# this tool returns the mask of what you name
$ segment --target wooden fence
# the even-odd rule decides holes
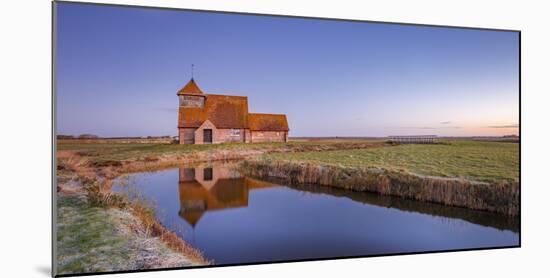
[[[435,135],[413,135],[409,136],[390,136],[388,137],[388,141],[392,143],[405,144],[432,144],[437,143],[437,136]]]

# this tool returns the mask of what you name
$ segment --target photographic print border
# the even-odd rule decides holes
[[[324,261],[342,259],[348,259],[410,255],[426,254],[447,253],[469,251],[521,248],[522,241],[521,224],[521,125],[521,30],[488,28],[430,24],[408,23],[401,22],[381,21],[303,16],[270,14],[193,9],[166,7],[145,6],[135,5],[68,1],[51,1],[52,14],[51,19],[51,88],[52,112],[51,116],[52,124],[51,136],[52,140],[51,199],[52,203],[51,210],[52,221],[51,225],[52,239],[51,261],[52,265],[52,276],[57,277],[70,277],[96,275],[130,273],[160,271],[237,266],[272,264],[311,261]],[[227,14],[289,18],[353,22],[381,24],[388,24],[404,26],[431,27],[494,31],[499,32],[513,32],[518,34],[518,77],[519,121],[518,125],[519,147],[519,204],[520,204],[518,217],[519,225],[519,238],[518,245],[459,249],[415,252],[407,252],[386,254],[355,256],[329,257],[310,259],[285,260],[279,261],[213,265],[150,269],[79,273],[73,274],[67,274],[57,275],[57,269],[56,258],[57,254],[56,247],[57,236],[56,229],[57,191],[57,164],[56,157],[57,143],[56,120],[56,43],[56,3],[69,3],[83,5],[147,9],[197,12],[221,14]]]

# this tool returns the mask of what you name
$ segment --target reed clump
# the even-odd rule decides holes
[[[109,207],[126,208],[129,204],[128,200],[124,196],[108,192],[101,191],[101,186],[98,181],[94,181],[84,185],[84,190],[86,194],[87,199],[92,206]]]
[[[374,192],[382,194],[402,197],[421,201],[425,201],[479,210],[494,212],[513,216],[519,213],[519,183],[503,181],[492,183],[471,181],[463,179],[422,176],[409,173],[376,168],[335,166],[293,162],[256,159],[242,162],[240,170],[249,175],[260,178],[267,178],[272,177],[281,179],[291,184],[314,184],[337,187],[349,190]]]
[[[176,233],[171,231],[166,228],[156,219],[154,211],[151,207],[144,202],[138,202],[131,202],[131,213],[140,220],[147,234],[153,237],[158,237],[170,248],[183,254],[192,261],[200,265],[208,265],[213,263],[213,261],[208,260],[204,257],[202,252],[192,247],[179,237]]]
[[[124,195],[113,193],[109,190],[101,190],[101,183],[97,181],[84,185],[86,196],[91,205],[103,207],[114,207],[124,209],[128,209],[142,224],[141,229],[143,229],[148,236],[154,237],[158,237],[170,248],[183,254],[192,261],[198,264],[203,265],[211,264],[212,262],[204,258],[203,254],[199,250],[195,249],[189,245],[174,233],[166,228],[156,219],[154,211],[151,206],[147,204],[144,200],[137,198],[130,201],[128,197]]]

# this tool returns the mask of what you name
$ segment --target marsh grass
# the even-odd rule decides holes
[[[86,194],[92,205],[110,208],[113,207],[128,209],[140,222],[139,228],[146,237],[153,237],[158,238],[166,244],[169,248],[185,255],[190,260],[201,265],[213,263],[205,258],[200,250],[195,249],[190,246],[173,232],[164,227],[156,218],[155,203],[145,198],[138,190],[132,190],[130,184],[122,185],[131,188],[121,193],[115,193],[110,190],[106,191],[100,190],[100,183],[96,181],[85,185]]]
[[[194,145],[164,144],[127,144],[105,143],[98,144],[90,143],[75,143],[73,142],[65,143],[61,139],[58,145],[58,152],[75,152],[78,156],[87,158],[92,167],[121,166],[125,162],[138,162],[147,163],[163,161],[175,161],[179,159],[187,159],[192,158],[200,154],[206,158],[208,155],[229,156],[236,158],[244,158],[248,156],[274,152],[290,152],[321,151],[341,149],[350,149],[376,147],[385,145],[384,141],[367,140],[344,142],[337,141],[333,142],[298,142],[276,143],[253,143],[249,144],[237,143]]]
[[[126,200],[133,215],[140,219],[141,225],[147,236],[158,237],[171,249],[186,255],[191,260],[201,265],[208,264],[213,264],[214,262],[205,258],[202,252],[192,247],[183,240],[174,232],[163,225],[158,221],[157,216],[159,213],[156,208],[158,207],[153,200],[151,200],[145,197],[142,192],[137,189],[133,181],[129,175],[125,175],[117,178],[117,186],[121,189],[115,194],[118,196],[124,196],[125,201]]]
[[[91,205],[99,207],[110,207],[125,208],[130,204],[128,200],[125,196],[107,191],[102,191],[101,188],[100,182],[95,180],[89,182],[84,185],[84,189],[86,193],[87,198]]]
[[[495,183],[476,182],[458,178],[446,178],[421,176],[400,171],[363,167],[349,167],[330,165],[322,165],[304,162],[262,159],[244,161],[241,165],[241,172],[251,176],[261,178],[279,178],[292,185],[301,184],[313,184],[336,187],[349,190],[374,192],[382,194],[402,197],[406,198],[480,210],[484,210],[509,215],[517,215],[519,211],[519,184],[515,182],[509,182],[503,181]]]
[[[294,184],[290,187],[296,188],[301,191],[310,192],[319,194],[319,193],[348,198],[357,202],[374,205],[381,207],[392,208],[396,208],[403,211],[418,212],[444,218],[458,218],[473,223],[502,230],[510,230],[515,232],[519,232],[519,219],[516,217],[508,217],[488,212],[477,211],[469,209],[432,203],[428,205],[424,202],[419,202],[406,198],[397,198],[387,195],[371,194],[349,190],[345,190],[332,186],[321,186],[310,184]],[[275,183],[280,183],[281,179],[276,179],[268,178]]]
[[[450,178],[458,178],[472,181],[493,182],[519,182],[519,144],[513,143],[469,141],[452,141],[445,144],[432,145],[428,144],[419,144],[401,145],[383,148],[354,149],[319,152],[281,153],[272,154],[265,156],[265,160],[280,161],[285,161],[318,165],[326,165],[346,167],[375,168],[426,176]]]

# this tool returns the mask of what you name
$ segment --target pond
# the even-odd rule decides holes
[[[154,172],[132,174],[116,180],[113,190],[146,199],[155,207],[157,218],[169,229],[175,232],[216,264],[233,264],[359,256],[400,253],[498,247],[519,245],[519,224],[518,219],[490,213],[415,201],[369,193],[349,191],[311,185],[287,186],[276,181],[262,181],[242,175],[229,164],[185,166]]]

